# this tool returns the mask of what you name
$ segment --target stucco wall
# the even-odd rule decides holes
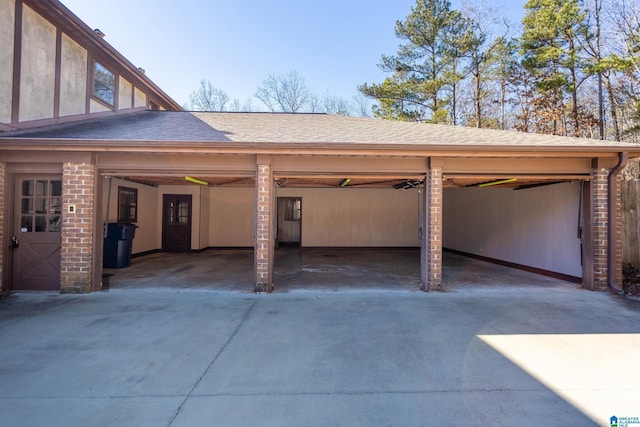
[[[40,119],[53,117],[54,105],[56,40],[56,27],[25,5],[23,11],[23,30],[19,109],[20,121]]]
[[[119,77],[119,96],[118,109],[127,109],[132,107],[132,95],[133,88],[131,83],[126,80],[122,77]]]
[[[85,102],[87,94],[87,51],[65,34],[62,35],[61,58],[60,89],[60,97],[59,114],[62,116],[81,114],[85,112]]]
[[[6,123],[11,121],[12,88],[13,76],[13,59],[14,37],[15,7],[15,0],[0,0],[0,40],[3,40],[0,44],[0,75],[0,123]]]
[[[147,104],[147,98],[145,94],[140,89],[136,88],[134,90],[134,106],[137,107],[145,107]]]
[[[443,247],[574,276],[581,277],[582,273],[580,262],[580,241],[577,236],[580,196],[580,183],[564,183],[517,191],[509,189],[492,188],[480,189],[474,188],[444,189],[443,228]]]

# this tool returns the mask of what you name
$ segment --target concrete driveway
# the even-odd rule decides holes
[[[640,367],[640,300],[560,286],[469,289],[438,293],[401,290],[301,291],[269,295],[196,289],[113,290],[78,296],[41,293],[19,293],[0,300],[0,426],[313,426],[336,425],[353,426],[421,425],[474,426],[500,425],[523,426],[609,425],[609,417],[640,417]]]

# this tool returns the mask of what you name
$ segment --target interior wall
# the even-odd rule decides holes
[[[579,219],[580,189],[582,185],[578,182],[571,182],[520,190],[493,188],[467,188],[445,189],[443,200],[443,246],[447,248],[578,277],[582,277],[580,241],[577,232]]]
[[[154,250],[160,248],[161,242],[161,224],[158,223],[156,212],[157,200],[159,196],[158,189],[150,186],[135,183],[115,178],[111,178],[111,199],[108,210],[109,210],[107,222],[117,222],[118,218],[118,187],[120,186],[138,189],[138,222],[135,224],[138,225],[132,245],[132,254]],[[106,200],[108,195],[108,184],[105,183],[103,198],[103,206],[107,206]],[[107,183],[108,179],[104,181]]]
[[[278,188],[277,193],[278,197],[302,197],[302,247],[419,247],[420,243],[418,235],[418,190],[370,189],[361,189],[348,188]]]
[[[210,220],[208,237],[210,247],[254,247],[253,231],[254,225],[254,187],[217,187],[209,190],[209,216]]]

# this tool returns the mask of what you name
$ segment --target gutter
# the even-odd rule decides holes
[[[620,152],[618,155],[618,162],[616,166],[610,170],[608,177],[608,198],[607,202],[608,228],[608,246],[607,250],[608,272],[607,270],[608,287],[613,291],[619,294],[623,294],[624,290],[616,284],[616,238],[613,236],[616,236],[616,198],[617,192],[615,191],[617,182],[617,177],[619,173],[627,164],[629,156],[627,152]]]

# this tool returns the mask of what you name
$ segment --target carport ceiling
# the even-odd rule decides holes
[[[276,183],[279,187],[332,188],[344,187],[349,188],[412,188],[418,186],[423,178],[419,176],[402,177],[396,176],[355,176],[346,174],[342,176],[276,176]],[[588,176],[572,175],[517,176],[495,175],[478,176],[474,175],[445,175],[443,179],[443,186],[447,188],[476,187],[484,184],[489,187],[512,188],[525,188],[560,182],[588,179]],[[169,185],[198,185],[184,179],[184,175],[127,175],[110,174],[108,175],[128,181],[152,186]],[[213,176],[205,174],[195,174],[190,176],[196,179],[207,183],[208,187],[253,187],[255,183],[254,177],[244,176]]]

